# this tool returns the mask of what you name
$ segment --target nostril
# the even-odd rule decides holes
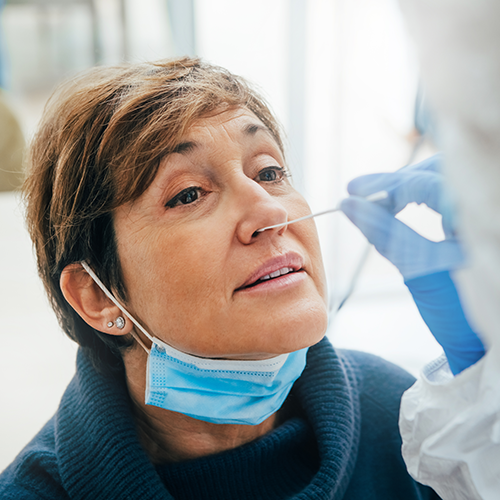
[[[276,229],[278,234],[283,234],[283,233],[288,225],[288,223],[279,223],[281,224],[276,224],[276,225],[258,229],[252,234],[252,238],[254,238],[258,235],[262,233],[271,229],[273,230]]]

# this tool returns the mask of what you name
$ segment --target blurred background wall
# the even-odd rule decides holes
[[[288,136],[288,156],[297,186],[307,198],[313,211],[333,207],[345,194],[348,180],[363,173],[397,170],[408,161],[417,139],[413,116],[419,76],[415,58],[395,0],[61,0],[6,0],[0,13],[1,67],[1,98],[19,124],[27,142],[33,133],[47,99],[57,83],[93,65],[149,60],[187,54],[198,55],[246,77],[259,86],[284,125]],[[17,191],[0,192],[0,470],[4,468],[55,411],[62,393],[74,371],[75,347],[60,330],[39,283]],[[372,250],[354,293],[335,318],[328,334],[334,345],[370,351],[380,355],[417,374],[420,367],[440,352],[419,316],[397,271]],[[366,245],[364,239],[341,214],[332,214],[317,220],[333,303],[343,295]],[[437,216],[421,208],[409,207],[401,217],[422,233],[436,239],[441,238]],[[420,159],[431,154],[433,148],[426,143],[419,151]]]

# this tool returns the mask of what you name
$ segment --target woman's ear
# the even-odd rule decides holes
[[[131,321],[126,321],[126,317],[122,312],[104,293],[79,263],[67,265],[61,274],[60,281],[60,286],[63,294],[66,300],[88,325],[101,332],[113,335],[124,335],[130,333],[133,326]],[[125,319],[123,328],[119,328],[120,324],[120,320],[117,322],[118,317]]]

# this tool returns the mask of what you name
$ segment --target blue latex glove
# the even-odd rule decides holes
[[[438,272],[457,268],[463,261],[463,253],[455,235],[453,221],[443,189],[442,175],[437,171],[441,156],[436,155],[418,164],[404,168],[392,173],[370,174],[356,178],[349,183],[348,191],[352,196],[342,201],[341,207],[344,212],[384,257],[393,263],[401,272],[405,280]],[[443,228],[446,239],[440,242],[433,242],[424,238],[394,217],[411,202],[424,203],[429,207],[442,215]],[[387,199],[372,203],[361,198],[382,190],[388,191]]]
[[[460,266],[463,261],[463,253],[455,234],[453,220],[443,185],[443,179],[439,171],[440,155],[436,155],[416,165],[404,168],[394,173],[372,174],[359,177],[349,183],[348,190],[352,196],[344,200],[341,205],[342,210],[384,257],[390,261],[400,270],[424,320],[447,356],[452,372],[456,374],[480,359],[484,353],[484,347],[479,338],[469,325],[463,312],[455,286],[448,272]],[[437,212],[441,213],[445,240],[441,242],[432,242],[423,237],[394,217],[410,202],[424,203]],[[369,202],[362,198],[382,190],[388,191],[388,198],[377,202]]]
[[[456,375],[482,358],[485,351],[483,344],[475,332],[471,328],[463,311],[455,285],[448,271],[442,271],[433,274],[416,278],[405,282],[412,295],[422,317],[436,339],[443,348],[452,373]]]

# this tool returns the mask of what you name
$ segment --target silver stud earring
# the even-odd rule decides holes
[[[113,327],[114,323],[113,321],[109,321],[107,324],[108,329],[109,328]]]
[[[123,317],[119,316],[115,321],[116,327],[121,330],[122,329],[124,328],[125,324],[125,320]]]

